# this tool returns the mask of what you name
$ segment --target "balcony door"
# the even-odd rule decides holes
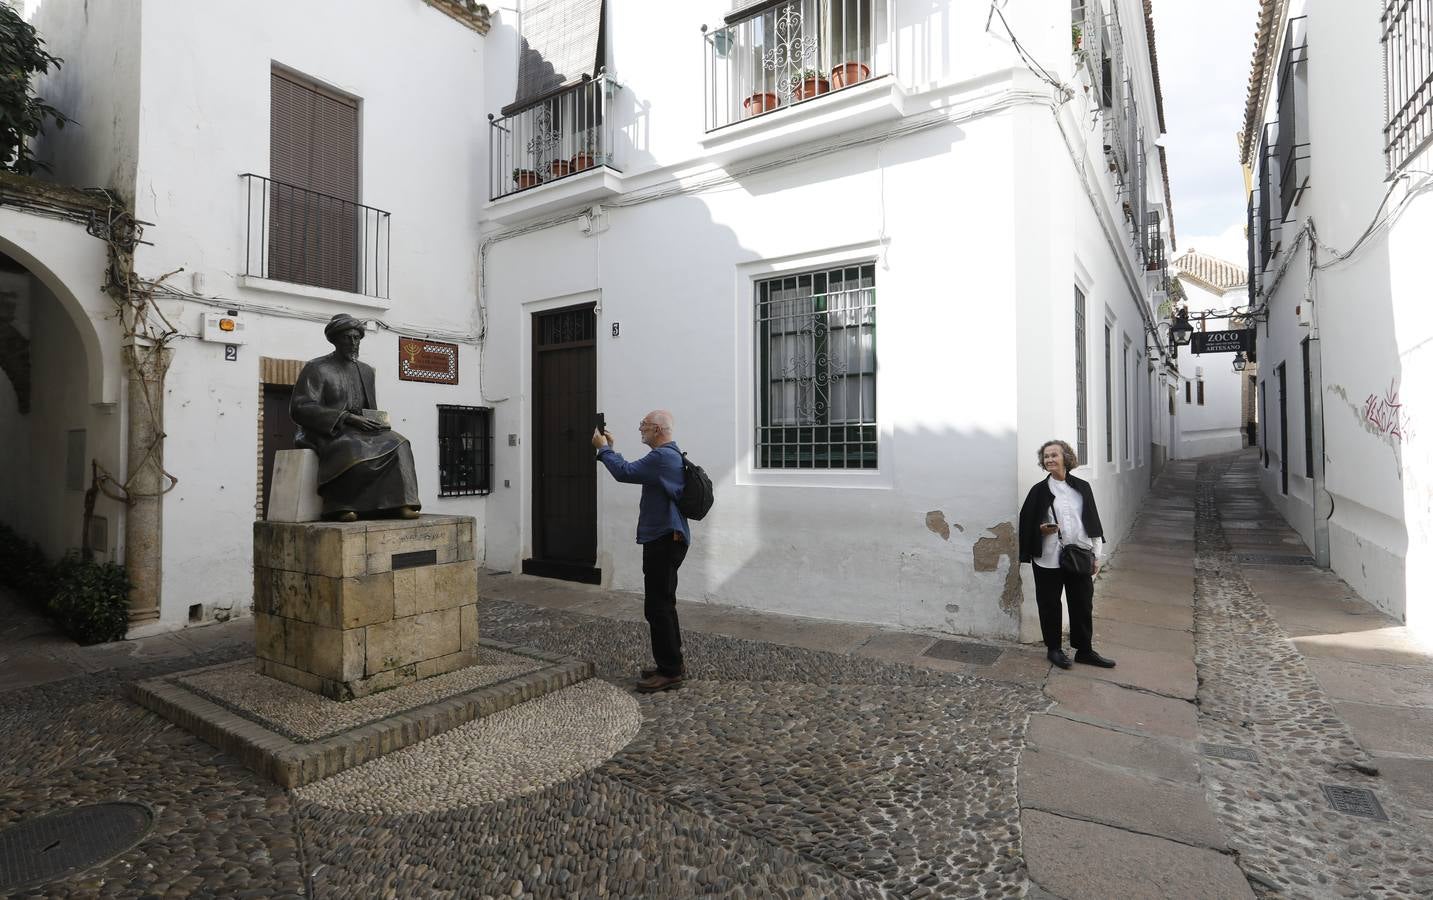
[[[524,573],[591,583],[600,582],[600,571],[595,567],[597,526],[596,509],[597,465],[590,441],[596,413],[596,373],[595,308],[591,304],[533,315],[533,521],[533,557],[523,561]]]
[[[359,289],[359,248],[361,211],[357,205],[359,194],[359,101],[322,87],[292,73],[275,69],[271,75],[270,184],[268,198],[268,278],[349,292]]]

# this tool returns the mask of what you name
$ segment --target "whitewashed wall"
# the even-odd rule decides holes
[[[652,407],[674,410],[677,441],[714,476],[718,501],[710,518],[694,525],[694,547],[682,571],[680,596],[804,615],[964,633],[1020,636],[1027,598],[1008,576],[1015,562],[1014,525],[1020,499],[1037,478],[1035,449],[1050,436],[1074,440],[1074,284],[1081,282],[1089,296],[1089,413],[1093,446],[1103,448],[1103,321],[1131,342],[1131,365],[1115,374],[1117,404],[1129,388],[1132,453],[1079,470],[1094,482],[1109,538],[1123,535],[1148,484],[1149,390],[1139,303],[1148,294],[1143,274],[1115,261],[1125,229],[1102,159],[1084,161],[1105,224],[1098,220],[1048,106],[1032,99],[1041,84],[1015,59],[1002,32],[985,33],[986,9],[953,3],[896,3],[897,70],[909,117],[930,107],[976,108],[1010,100],[1008,109],[826,155],[810,152],[829,140],[764,155],[759,145],[716,168],[702,145],[700,24],[717,24],[730,5],[711,2],[683,6],[616,3],[609,19],[612,67],[622,81],[618,121],[629,141],[621,158],[624,191],[671,181],[688,186],[723,171],[739,173],[731,185],[640,203],[606,201],[607,230],[589,237],[570,221],[511,238],[495,223],[485,276],[492,336],[485,348],[488,393],[512,399],[499,405],[496,433],[518,435],[519,445],[498,447],[498,492],[489,500],[488,564],[516,568],[531,550],[530,314],[589,300],[598,302],[597,399],[624,454],[640,455],[635,423]],[[752,463],[753,279],[769,272],[876,259],[881,465],[878,473],[760,472]],[[638,492],[598,471],[598,563],[606,583],[623,590],[641,590],[640,555],[633,540]],[[1021,42],[1070,75],[1068,11],[1006,10]],[[500,10],[488,50],[489,109],[511,102],[516,63],[515,14]],[[751,163],[804,153],[806,158],[754,175],[740,175]],[[950,525],[947,539],[926,526],[932,512]],[[1063,112],[1076,137],[1083,109]],[[1125,30],[1143,47],[1143,19]],[[1124,447],[1123,412],[1116,417],[1116,438]],[[502,215],[512,204],[499,201],[488,214]]]
[[[1428,624],[1427,566],[1407,567],[1414,548],[1409,535],[1426,547],[1430,502],[1427,482],[1412,463],[1429,453],[1416,427],[1417,401],[1426,397],[1424,346],[1432,333],[1421,297],[1427,276],[1428,215],[1416,206],[1400,220],[1391,238],[1379,235],[1346,265],[1320,270],[1313,281],[1312,305],[1322,345],[1327,482],[1333,509],[1328,522],[1332,567],[1369,601],[1395,615]],[[1346,252],[1372,221],[1388,188],[1382,144],[1384,117],[1382,57],[1378,11],[1326,0],[1293,5],[1290,15],[1308,13],[1308,46],[1340,47],[1342,52],[1311,55],[1307,71],[1311,185],[1296,209],[1297,223],[1313,218],[1323,245]],[[1269,297],[1270,319],[1260,338],[1260,380],[1268,400],[1261,412],[1261,442],[1267,441],[1270,462],[1263,472],[1263,488],[1310,544],[1314,543],[1312,482],[1304,476],[1304,408],[1300,343],[1310,331],[1296,321],[1295,306],[1305,298],[1309,262],[1306,241],[1292,256],[1288,272]],[[1289,490],[1281,492],[1279,416],[1275,369],[1282,362],[1287,368]],[[1398,437],[1387,427],[1386,400],[1397,400],[1410,426]],[[1284,224],[1285,244],[1299,225]],[[1270,273],[1285,263],[1282,255],[1270,267]]]
[[[65,179],[90,185],[129,165],[138,218],[151,222],[135,261],[141,274],[153,278],[180,269],[168,282],[181,291],[202,293],[211,303],[167,300],[160,306],[181,331],[167,385],[165,465],[180,481],[165,499],[162,623],[182,625],[192,604],[244,614],[251,597],[251,544],[258,444],[259,356],[310,360],[329,351],[320,321],[340,311],[418,332],[470,336],[460,349],[458,387],[398,382],[397,337],[385,331],[369,335],[362,358],[377,368],[379,400],[412,443],[425,512],[477,515],[481,523],[484,498],[437,499],[437,403],[482,405],[476,348],[477,218],[486,190],[486,112],[482,107],[483,37],[418,0],[290,3],[277,0],[231,5],[155,0],[122,5],[132,18],[108,35],[84,24],[77,5],[48,0],[34,20],[67,63],[48,91],[56,97],[82,96],[113,107],[102,117],[107,129],[78,130],[74,145],[55,143]],[[361,100],[361,203],[391,212],[391,291],[388,299],[318,296],[312,290],[255,290],[245,286],[246,190],[241,173],[269,174],[270,71],[277,64]],[[249,337],[236,362],[224,362],[222,345],[198,340],[202,312],[231,305],[244,311]],[[101,97],[115,58],[125,61],[110,96]],[[123,140],[108,141],[111,115]]]

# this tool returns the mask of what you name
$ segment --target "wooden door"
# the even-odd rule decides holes
[[[260,487],[264,513],[266,518],[275,457],[277,451],[293,449],[296,426],[288,414],[293,387],[288,385],[265,384],[263,388],[264,396],[264,413],[262,429],[263,469]]]
[[[596,464],[590,441],[596,412],[595,307],[588,305],[534,315],[533,320],[533,557],[522,564],[526,573],[598,584],[601,570],[596,569]]]
[[[1288,494],[1288,430],[1286,370],[1284,364],[1280,364],[1277,369],[1279,414],[1280,424],[1280,463],[1281,493]]]

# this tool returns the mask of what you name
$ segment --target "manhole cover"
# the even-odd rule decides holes
[[[922,654],[922,656],[983,666],[993,664],[1003,652],[1000,648],[976,643],[946,640],[940,640]]]
[[[1206,756],[1229,760],[1253,762],[1258,762],[1258,756],[1256,752],[1250,749],[1237,746],[1200,743],[1201,753]]]
[[[1351,815],[1387,822],[1387,817],[1375,795],[1368,789],[1326,784],[1320,786],[1335,810]]]
[[[1314,561],[1311,556],[1301,555],[1259,554],[1239,554],[1236,559],[1243,564],[1276,565],[1313,565]]]
[[[21,822],[0,832],[0,892],[7,892],[56,880],[117,855],[138,843],[152,827],[153,817],[148,808],[137,803],[114,802],[73,807]]]

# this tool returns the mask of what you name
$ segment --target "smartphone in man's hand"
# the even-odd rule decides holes
[[[595,418],[595,426],[598,432],[602,434],[606,434],[605,414],[601,412],[597,412]]]

